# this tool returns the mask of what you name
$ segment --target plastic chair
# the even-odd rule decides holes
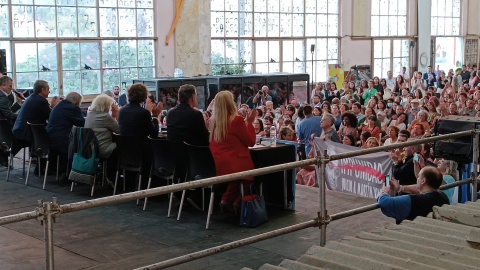
[[[188,165],[187,170],[186,181],[190,181],[199,180],[216,176],[216,169],[214,160],[211,152],[209,146],[197,146],[186,143],[184,143],[186,147],[188,160]],[[211,193],[207,217],[206,228],[207,230],[209,228],[210,218],[212,213],[213,207],[215,189],[213,185],[209,186]],[[181,215],[182,208],[185,195],[185,190],[183,190],[177,220],[179,220]],[[203,191],[202,193],[202,208],[204,209],[203,202],[204,204]]]
[[[49,162],[48,157],[50,150],[50,146],[48,136],[45,126],[46,125],[40,124],[27,123],[33,137],[33,141],[30,153],[29,164],[26,178],[25,185],[28,185],[28,181],[31,167],[32,157],[36,157],[39,170],[39,177],[41,174],[41,159],[43,158],[47,160],[46,165],[43,185],[43,189],[45,189],[46,181],[48,170]]]
[[[172,149],[171,145],[169,141],[165,139],[157,139],[149,138],[150,144],[153,151],[153,157],[149,177],[147,188],[148,189],[150,188],[152,177],[153,176],[157,177],[161,179],[171,180],[173,177],[175,166],[175,161],[171,158]],[[172,197],[174,196],[170,195],[170,202],[168,211],[168,215],[170,215],[171,207]],[[146,208],[148,198],[145,198],[143,210],[147,209]]]
[[[128,171],[136,172],[139,176],[138,191],[141,187],[141,181],[142,163],[143,159],[142,154],[143,149],[141,147],[140,139],[136,136],[125,135],[121,135],[114,133],[113,135],[113,139],[116,143],[118,152],[118,159],[116,176],[113,195],[117,194],[116,193],[117,184],[120,170],[124,171],[123,172],[124,180],[123,185],[125,191],[125,179],[126,175],[125,172]],[[139,204],[139,200],[137,200],[137,205]]]

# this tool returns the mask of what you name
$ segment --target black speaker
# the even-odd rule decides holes
[[[472,162],[473,152],[473,136],[464,136],[466,137],[461,137],[435,142],[434,149],[435,157],[443,158],[455,161],[464,164]],[[467,131],[476,128],[480,128],[480,119],[475,117],[463,116],[449,116],[438,120],[435,127],[435,134],[440,135],[463,131]]]
[[[315,44],[311,44],[311,52],[312,54],[315,50]]]
[[[1,74],[6,75],[7,70],[6,65],[6,50],[4,49],[0,49],[0,72]]]

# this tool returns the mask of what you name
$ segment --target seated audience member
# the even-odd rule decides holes
[[[342,114],[341,118],[342,120],[342,124],[338,132],[340,139],[344,139],[342,138],[347,135],[352,135],[355,139],[355,141],[358,137],[358,133],[356,128],[358,120],[357,119],[354,114],[350,112],[345,112],[347,113]]]
[[[343,137],[342,143],[345,145],[353,146],[356,147],[356,141],[354,137],[352,135],[348,134]]]
[[[264,127],[263,125],[263,121],[260,119],[255,119],[253,123],[254,129],[255,129],[255,133],[257,136],[264,137],[265,135]]]
[[[422,146],[420,145],[415,145],[413,146],[408,146],[403,148],[403,152],[399,149],[394,150],[390,152],[390,157],[393,163],[392,173],[393,171],[393,177],[399,181],[403,184],[407,185],[414,184],[415,178],[414,162],[413,158],[415,154],[421,152]],[[403,133],[399,138],[403,137]]]
[[[442,182],[442,175],[438,169],[434,167],[428,166],[420,170],[418,177],[416,180],[416,184],[406,185],[401,185],[395,180],[390,180],[390,187],[383,186],[383,192],[377,199],[378,204],[383,213],[387,216],[394,218],[398,224],[406,219],[411,220],[418,216],[427,216],[432,210],[433,206],[441,206],[445,204],[449,204],[449,200],[446,194],[438,190]],[[392,190],[396,192],[407,193],[411,194],[395,197],[390,197],[389,194]]]
[[[306,166],[302,167],[297,173],[296,176],[296,180],[297,184],[308,186],[312,186],[310,187],[316,186],[316,177],[315,166],[313,165],[308,165],[310,166]],[[308,153],[308,158],[313,158],[314,156],[313,150]]]
[[[411,129],[411,134],[410,138],[420,139],[424,136],[425,132],[423,125],[422,125],[419,123],[418,123],[414,125],[412,131]]]
[[[387,133],[389,137],[384,143],[384,146],[387,146],[391,144],[396,143],[399,135],[399,128],[395,126],[392,126],[387,129]]]
[[[399,133],[397,141],[397,143],[406,142],[410,137],[410,132],[409,132],[406,130],[400,130]]]
[[[270,136],[270,130],[273,125],[273,119],[269,116],[265,116],[263,120],[264,128],[264,137],[269,138]]]
[[[360,136],[360,140],[357,143],[359,146],[360,147],[363,149],[367,148],[366,143],[367,139],[371,137],[371,136],[370,132],[366,131],[367,132],[363,132]]]
[[[195,109],[197,102],[197,94],[195,86],[187,84],[179,87],[178,96],[179,104],[168,111],[167,120],[167,138],[169,142],[171,142],[173,149],[177,149],[172,153],[175,160],[175,176],[174,183],[178,183],[178,181],[184,181],[186,174],[186,165],[188,161],[184,142],[194,145],[201,146],[209,146],[209,133],[206,126],[201,112]],[[196,209],[202,209],[198,206],[200,202],[196,197],[199,195],[195,190],[194,194],[187,190],[187,202]],[[210,118],[210,122],[214,121]]]
[[[443,180],[442,185],[448,184],[452,184],[458,180],[458,172],[457,168],[458,168],[457,162],[456,162],[452,160],[438,159],[439,160],[435,160],[435,164],[437,165],[439,170],[442,174],[442,176]],[[454,193],[458,192],[458,187],[454,187],[443,191],[447,196],[449,198],[450,204],[454,204],[458,203],[458,193],[456,194]]]
[[[53,109],[50,114],[49,120],[46,129],[50,142],[50,147],[56,154],[60,155],[60,171],[63,172],[66,167],[67,163],[66,164],[69,144],[69,135],[73,126],[83,127],[85,122],[80,107],[79,107],[82,101],[82,96],[76,92],[69,92],[64,100],[58,103]],[[52,158],[56,157],[54,154]],[[56,162],[52,163],[56,165]]]
[[[21,107],[22,99],[24,99],[23,95],[19,96],[15,94],[11,94],[13,86],[13,81],[9,76],[0,77],[0,118],[8,120],[10,126],[14,126],[13,125],[17,117],[16,113]],[[14,102],[14,95],[16,99],[16,102]]]
[[[32,140],[31,133],[27,123],[46,125],[50,115],[50,106],[47,99],[50,92],[50,88],[47,81],[42,80],[38,80],[34,83],[33,92],[24,102],[13,127],[12,131],[14,138],[12,150],[12,153],[14,157],[22,147],[29,146]]]
[[[407,125],[407,121],[406,123],[408,117],[407,116],[405,113],[399,113],[401,114],[397,114],[397,119],[391,121],[389,126],[395,126],[400,130],[406,130]]]
[[[252,110],[246,120],[237,115],[237,111],[233,99],[233,95],[228,91],[221,91],[216,95],[215,100],[216,100],[211,124],[210,143],[210,148],[216,165],[217,176],[246,171],[254,169],[254,165],[250,156],[249,147],[253,146],[256,140],[254,128],[252,124],[255,118],[256,110]],[[235,181],[228,184],[227,190],[223,195],[220,205],[223,210],[223,208],[239,210],[241,201],[240,186],[241,182],[244,186],[244,190],[249,190],[249,185],[253,180],[253,178],[249,178],[242,181]]]
[[[332,114],[326,113],[325,113],[322,118],[321,123],[322,132],[320,136],[321,139],[325,140],[329,140],[335,142],[340,143],[340,139],[339,139],[338,135],[332,126],[334,125],[335,119]]]
[[[94,100],[93,100],[86,118],[85,123],[85,128],[91,128],[94,132],[99,144],[99,157],[106,159],[108,164],[107,168],[108,172],[107,171],[108,178],[112,179],[115,177],[117,158],[115,151],[116,147],[116,143],[112,139],[113,133],[119,133],[119,127],[117,121],[118,111],[118,107],[115,103],[114,99],[106,95],[98,95]],[[111,116],[109,113],[111,107]]]
[[[372,137],[368,138],[365,144],[366,145],[365,149],[373,148],[376,147],[380,146],[378,139],[375,137]]]
[[[295,137],[295,133],[294,133],[293,129],[292,129],[288,126],[283,126],[280,130],[279,135],[280,133],[280,140],[290,141],[294,141]]]
[[[372,137],[378,138],[379,135],[381,131],[380,129],[381,128],[376,125],[377,119],[378,118],[374,115],[370,115],[372,116],[369,116],[366,125],[362,128],[362,132],[368,132],[370,133]]]
[[[159,128],[159,123],[158,116],[161,112],[163,108],[163,103],[155,104],[147,101],[148,92],[148,91],[145,85],[141,84],[134,84],[127,89],[128,104],[121,108],[118,115],[119,135],[125,135],[136,136],[140,141],[142,149],[143,160],[142,171],[142,178],[146,180],[149,174],[151,157],[152,153],[149,141],[147,140],[148,136],[155,138],[158,136]],[[142,108],[141,103],[146,102],[145,108]]]
[[[407,129],[410,132],[412,132],[412,130],[415,126],[415,125],[419,124],[423,126],[423,129],[422,136],[424,131],[430,129],[430,125],[428,122],[428,112],[424,110],[418,112],[417,119],[413,120]]]

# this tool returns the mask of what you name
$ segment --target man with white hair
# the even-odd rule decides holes
[[[272,97],[267,93],[269,93],[269,89],[268,86],[264,85],[257,93],[253,98],[253,100],[252,101],[255,107],[255,108],[264,105],[266,105],[267,101],[272,101]]]
[[[320,136],[321,139],[326,140],[330,140],[334,142],[340,143],[340,139],[336,131],[332,127],[335,121],[335,119],[332,114],[326,113],[325,113],[322,118],[321,123],[322,132]]]

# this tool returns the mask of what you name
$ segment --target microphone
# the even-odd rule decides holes
[[[21,98],[19,99],[25,100],[25,98],[20,95],[22,94],[14,89],[12,89],[12,93],[13,91],[16,95],[17,96]]]

